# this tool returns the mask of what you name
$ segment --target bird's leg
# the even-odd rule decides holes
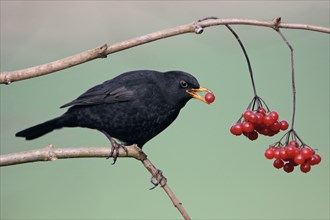
[[[156,175],[152,175],[151,180],[151,182],[154,186],[149,189],[152,190],[158,186],[159,184],[162,188],[163,187],[166,185],[167,180],[163,175],[161,170],[159,169],[158,168],[155,174]]]
[[[106,158],[109,159],[111,157],[113,157],[113,161],[112,165],[114,165],[116,163],[118,155],[119,155],[119,151],[120,145],[112,138],[110,138],[110,141],[112,146],[111,151],[108,157]]]
[[[116,162],[119,155],[119,149],[122,148],[123,148],[126,153],[127,157],[128,155],[128,151],[126,146],[122,144],[117,143],[115,139],[110,136],[110,135],[105,132],[103,132],[109,140],[111,144],[112,148],[111,146],[111,151],[109,155],[106,159],[108,159],[112,157],[113,157],[113,161],[112,165],[114,165]]]

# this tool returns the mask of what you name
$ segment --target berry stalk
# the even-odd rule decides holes
[[[293,111],[292,116],[291,129],[294,129],[295,116],[296,108],[296,93],[295,80],[294,65],[294,61],[293,48],[286,38],[279,29],[277,30],[276,30],[279,34],[285,43],[286,43],[290,50],[290,54],[291,68],[291,75],[292,85],[293,103]]]
[[[241,47],[247,62],[250,75],[251,80],[254,93],[254,96],[257,97],[256,87],[254,81],[253,73],[249,58],[244,46],[239,37],[236,33],[229,25],[225,25],[231,32],[234,35],[238,42],[240,46]]]

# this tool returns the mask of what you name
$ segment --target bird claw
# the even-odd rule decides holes
[[[156,173],[154,174],[156,175],[152,175],[151,180],[151,182],[154,186],[149,189],[149,190],[153,190],[154,189],[159,185],[162,187],[166,186],[167,180],[163,175],[161,170],[157,169]]]
[[[112,157],[113,158],[113,162],[112,164],[113,166],[116,162],[119,155],[119,152],[120,148],[123,148],[126,153],[126,156],[128,156],[128,151],[126,146],[122,144],[117,143],[112,137],[110,140],[112,147],[111,146],[111,151],[109,155],[106,159],[108,159]]]

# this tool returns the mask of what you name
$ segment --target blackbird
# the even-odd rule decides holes
[[[149,70],[139,70],[124,73],[110,80],[91,88],[74,100],[60,107],[62,108],[72,106],[62,115],[53,119],[21,131],[16,134],[17,137],[23,137],[27,140],[31,140],[39,137],[56,129],[67,127],[84,127],[97,130],[105,134],[111,143],[112,149],[128,145],[135,144],[142,148],[144,144],[157,135],[170,125],[177,117],[180,111],[191,98],[195,98],[207,103],[197,92],[209,92],[209,90],[200,86],[196,78],[186,72],[176,71],[161,72]],[[121,142],[119,145],[115,139]]]

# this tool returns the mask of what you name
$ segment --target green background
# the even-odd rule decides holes
[[[49,75],[1,86],[1,154],[11,153],[39,148],[52,144],[56,147],[109,146],[108,140],[102,134],[92,130],[78,128],[60,130],[32,141],[26,141],[13,135],[18,131],[62,114],[65,110],[58,108],[93,86],[126,71],[138,69],[151,69],[163,71],[178,69],[192,73],[203,86],[213,90],[216,95],[216,102],[210,106],[196,100],[188,103],[178,118],[169,128],[145,145],[144,150],[155,165],[163,171],[170,185],[193,219],[329,219],[329,34],[298,30],[282,30],[295,49],[295,62],[297,95],[296,130],[302,139],[321,154],[322,162],[307,174],[301,173],[299,169],[290,174],[274,168],[271,161],[263,157],[264,150],[282,136],[262,137],[253,142],[243,137],[235,137],[229,133],[229,128],[239,117],[253,97],[251,85],[244,56],[237,42],[224,26],[206,28],[202,35],[187,34],[158,41],[113,54],[106,59],[99,59]],[[15,70],[49,62],[100,46],[105,43],[111,44],[156,31],[189,23],[207,16],[216,16],[222,18],[244,18],[268,20],[281,16],[283,22],[310,24],[329,27],[329,1],[141,1],[1,1],[1,71]],[[82,159],[60,160],[53,162],[41,162],[1,168],[1,219],[180,219],[181,217],[161,188],[150,191],[150,176],[140,162],[132,159],[120,158],[114,167],[108,159]],[[244,43],[251,60],[258,92],[272,110],[278,111],[281,119],[291,121],[292,103],[289,50],[276,32],[269,28],[249,26],[233,26]]]

